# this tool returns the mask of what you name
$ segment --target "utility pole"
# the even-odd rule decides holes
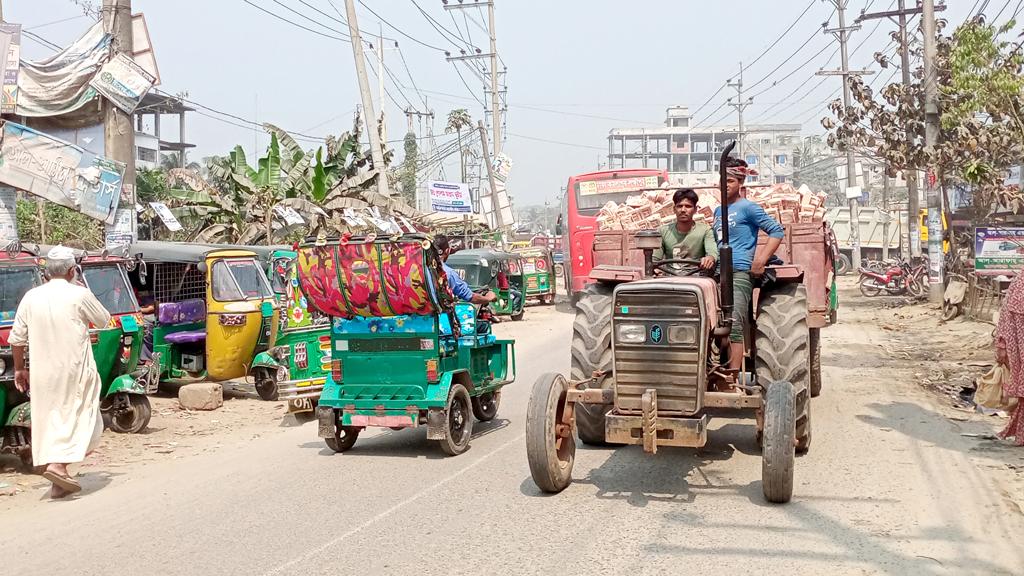
[[[379,131],[378,120],[373,107],[373,101],[367,76],[361,37],[358,26],[354,0],[345,0],[347,18],[353,53],[362,102],[364,109],[364,115],[367,120],[367,130],[371,146],[371,155],[374,167],[377,172],[377,178],[378,192],[385,196],[391,196],[384,159],[384,151],[382,139]],[[380,69],[379,74],[383,75],[384,71]]]
[[[481,58],[489,58],[490,64],[490,88],[492,131],[492,139],[495,157],[501,153],[502,144],[501,119],[502,108],[500,98],[498,75],[498,58],[496,38],[495,9],[494,0],[483,2],[476,1],[472,3],[448,4],[446,0],[443,9],[448,10],[455,10],[481,7],[486,5],[488,12],[489,54],[479,54],[465,55],[458,57],[448,57],[447,61],[454,61]]]
[[[384,78],[384,55],[383,36],[382,23],[380,27],[376,50],[378,62],[377,70],[378,88],[378,104],[380,108],[380,114],[379,119],[381,127],[381,133],[386,135],[385,124],[385,108],[384,99],[385,95]]]
[[[844,108],[849,109],[851,102],[850,76],[865,75],[873,73],[865,70],[853,71],[849,70],[849,59],[847,45],[850,32],[861,29],[859,25],[847,27],[845,21],[845,10],[848,4],[848,0],[832,0],[838,15],[838,28],[825,30],[825,34],[833,34],[840,44],[842,70],[838,71],[819,71],[816,75],[842,75]],[[859,198],[849,198],[851,216],[850,220],[852,251],[852,267],[856,270],[860,268],[861,259],[859,205]],[[846,155],[847,191],[857,186],[856,162],[853,149],[848,149]]]
[[[125,170],[122,182],[122,198],[127,200],[127,206],[117,210],[114,227],[120,219],[119,214],[126,210],[130,211],[130,229],[132,242],[137,239],[136,191],[135,138],[134,126],[130,115],[126,113],[106,99],[102,99],[102,106],[104,126],[104,144],[105,156],[110,159],[125,164]],[[104,30],[113,36],[113,53],[121,52],[131,55],[133,48],[132,13],[131,0],[103,0],[102,14]],[[117,229],[108,225],[108,232]]]
[[[889,260],[889,247],[890,229],[889,204],[890,178],[887,171],[883,173],[883,182],[882,201],[883,209],[886,213],[883,225],[882,254],[882,260]]]
[[[909,16],[923,13],[923,7],[906,8],[904,0],[898,0],[898,9],[894,11],[889,11],[874,13],[864,13],[857,19],[857,23],[878,18],[888,18],[898,24],[901,59],[901,73],[903,85],[909,88],[911,84],[909,45],[907,29]],[[907,216],[908,242],[911,258],[920,258],[922,253],[918,220],[919,211],[918,170],[904,170],[904,177],[907,182],[908,194],[908,212]],[[934,8],[935,12],[947,9],[943,4]]]
[[[922,31],[924,52],[923,56],[924,68],[925,150],[930,153],[938,142],[940,125],[938,105],[938,93],[935,63],[937,49],[935,15],[933,0],[924,0],[922,4]],[[928,167],[925,180],[925,188],[928,210],[927,220],[928,226],[929,283],[930,281],[929,300],[933,303],[942,304],[944,293],[943,264],[944,264],[942,219],[943,213],[942,196],[938,187],[938,166],[934,165]]]
[[[494,220],[496,228],[500,230],[504,227],[503,216],[501,211],[501,207],[497,204],[499,198],[497,192],[497,188],[492,159],[490,155],[489,149],[487,132],[482,121],[478,121],[478,129],[480,133],[483,159],[486,166],[489,184],[489,192],[490,204],[495,216]]]
[[[743,113],[746,107],[752,105],[752,98],[748,98],[745,102],[743,98],[743,66],[741,61],[739,67],[739,74],[736,82],[729,82],[728,86],[736,89],[737,93],[735,104],[730,97],[728,100],[728,105],[736,110],[738,114],[738,134],[737,138],[738,142],[739,156],[741,159],[745,157],[745,150],[744,146],[745,140],[745,131],[743,117]]]

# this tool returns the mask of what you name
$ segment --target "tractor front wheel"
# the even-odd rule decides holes
[[[571,482],[576,446],[571,427],[567,428],[563,421],[566,404],[566,395],[570,385],[561,374],[548,373],[541,376],[534,384],[529,401],[526,423],[526,434],[527,454],[531,475],[538,488],[547,493],[556,493],[565,489]]]
[[[762,467],[762,484],[764,497],[771,503],[787,503],[792,498],[796,443],[796,395],[792,384],[785,381],[776,381],[768,383],[764,399],[764,421]]]

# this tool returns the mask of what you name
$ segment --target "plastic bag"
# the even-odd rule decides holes
[[[989,409],[1008,411],[1012,410],[1017,404],[1017,398],[1006,396],[1003,390],[1003,382],[1010,380],[1010,368],[998,363],[984,375],[976,380],[976,389],[974,400],[976,404]]]

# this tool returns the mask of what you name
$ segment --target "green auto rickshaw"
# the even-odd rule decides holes
[[[556,292],[555,266],[551,251],[547,247],[534,246],[519,249],[514,252],[522,257],[523,276],[525,285],[525,299],[538,299],[542,304],[549,305],[554,303]]]
[[[497,294],[498,299],[489,306],[495,315],[509,315],[513,321],[522,320],[524,313],[525,298],[524,291],[523,260],[520,255],[489,248],[463,250],[450,255],[446,263],[453,269],[475,290],[489,288]]]
[[[311,306],[331,318],[331,369],[317,406],[318,434],[332,451],[343,452],[352,448],[361,432],[370,427],[385,427],[396,430],[425,427],[427,439],[436,441],[446,455],[462,454],[469,446],[475,421],[487,422],[496,418],[503,387],[515,379],[514,340],[498,340],[491,332],[489,308],[454,300],[438,255],[426,236],[409,234],[397,238],[353,237],[345,241],[309,242],[300,248],[298,260],[299,280]]]
[[[268,278],[281,306],[281,317],[277,339],[273,348],[256,356],[253,361],[252,372],[257,392],[264,400],[287,400],[289,413],[313,412],[330,369],[331,353],[330,320],[316,309],[308,307],[297,276],[295,251],[277,248],[264,257]]]

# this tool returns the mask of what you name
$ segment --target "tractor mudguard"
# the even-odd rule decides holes
[[[25,402],[12,409],[4,425],[8,426],[31,427],[31,411],[30,402]]]
[[[272,357],[267,350],[256,355],[251,366],[250,373],[252,368],[256,368],[260,367],[269,368],[275,370],[281,365],[278,361]]]
[[[133,375],[125,374],[114,379],[110,386],[106,395],[108,397],[121,392],[132,394],[146,395],[146,390],[144,386],[137,382]]]

